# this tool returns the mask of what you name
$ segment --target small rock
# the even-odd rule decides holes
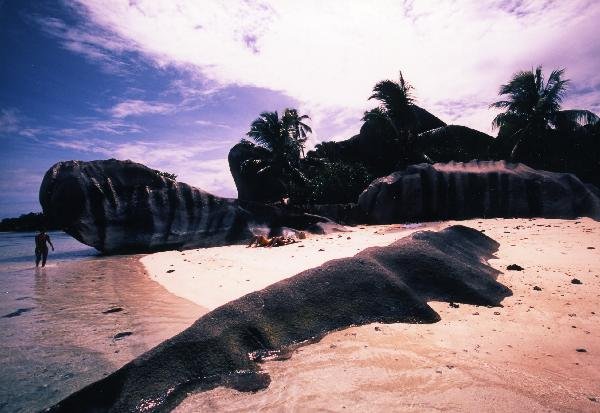
[[[598,402],[598,398],[591,396],[589,396],[588,399],[593,402]]]
[[[507,266],[507,270],[514,271],[523,271],[523,267],[520,266],[516,264],[512,264]]]
[[[450,304],[449,302],[449,306],[452,308],[459,308],[459,304],[451,302]]]
[[[166,271],[167,273],[171,273],[175,271],[176,270],[171,269]]]
[[[574,277],[571,281],[572,284],[582,284],[582,283],[579,279],[575,278]]]
[[[377,331],[381,331],[381,328],[377,326],[373,328],[375,329],[373,330]]]
[[[497,311],[493,313],[495,314],[493,315],[500,315],[501,313]]]
[[[584,353],[588,351],[584,348],[577,348],[576,351],[582,353]]]
[[[324,249],[320,249],[317,251],[326,251]]]
[[[103,311],[102,310],[102,314],[107,314],[119,312],[123,311],[123,308],[121,307],[114,307],[107,310]]]
[[[533,289],[533,290],[538,291],[542,291],[542,288],[538,286],[534,286]]]
[[[586,248],[592,250],[596,248],[592,246]]]
[[[113,338],[116,340],[129,336],[133,334],[131,331],[127,331],[125,332],[121,332],[116,334]]]

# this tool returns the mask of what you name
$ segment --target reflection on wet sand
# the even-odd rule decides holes
[[[2,275],[5,281],[18,283],[19,287],[6,292],[2,298],[2,311],[16,316],[0,319],[0,328],[4,331],[0,354],[3,372],[0,378],[0,410],[21,411],[39,410],[52,404],[80,388],[105,376],[156,345],[186,328],[206,311],[199,306],[170,294],[156,283],[147,278],[138,256],[122,256],[92,259],[68,263],[52,262],[45,268],[31,268]]]

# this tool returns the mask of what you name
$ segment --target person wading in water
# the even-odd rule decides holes
[[[38,267],[41,259],[43,268],[45,266],[48,254],[48,250],[47,243],[52,247],[52,251],[54,251],[54,247],[51,241],[49,236],[45,232],[42,228],[35,237],[35,242],[36,246],[35,250],[36,262],[36,267]]]

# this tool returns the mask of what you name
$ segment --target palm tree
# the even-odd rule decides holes
[[[378,82],[373,89],[373,94],[368,98],[378,100],[381,104],[379,108],[366,113],[365,117],[372,115],[377,116],[383,115],[387,119],[398,136],[404,130],[414,130],[416,121],[413,109],[414,101],[412,94],[413,87],[409,83],[405,81],[401,72],[399,74],[399,81],[385,80]]]
[[[500,129],[499,139],[506,141],[511,148],[510,159],[515,160],[524,156],[529,156],[540,160],[544,148],[543,139],[548,136],[550,131],[555,130],[565,131],[582,124],[595,122],[599,119],[595,114],[584,110],[561,110],[561,105],[569,80],[563,79],[564,69],[553,70],[545,82],[541,65],[534,70],[517,72],[508,83],[501,86],[499,92],[500,96],[507,95],[506,99],[492,103],[490,107],[505,109],[505,111],[497,115],[493,121],[492,126]],[[533,153],[522,153],[524,146],[529,148]]]
[[[311,119],[308,115],[299,116],[297,110],[295,109],[286,108],[283,115],[282,120],[284,128],[286,129],[290,137],[296,142],[300,149],[303,158],[304,156],[304,147],[307,140],[307,134],[312,133],[312,129],[307,124],[303,122],[306,119]]]
[[[299,168],[300,154],[303,150],[306,135],[311,132],[310,127],[303,122],[308,116],[299,116],[295,109],[286,109],[281,119],[277,111],[261,113],[259,117],[253,121],[247,136],[251,137],[259,146],[268,150],[270,155],[266,158],[256,159],[248,159],[241,164],[242,173],[254,171],[258,175],[268,174],[286,183],[288,191],[293,181],[305,181],[306,179]]]
[[[374,86],[372,95],[368,98],[380,101],[380,106],[364,113],[363,121],[378,125],[379,132],[384,133],[391,128],[391,144],[402,152],[403,159],[401,161],[402,166],[414,162],[429,161],[428,157],[422,153],[416,153],[414,146],[419,124],[414,98],[412,92],[413,88],[403,77],[402,72],[399,72],[399,81],[385,80],[379,82]]]

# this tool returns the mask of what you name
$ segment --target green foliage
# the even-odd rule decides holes
[[[374,177],[367,171],[366,167],[358,163],[350,164],[339,162],[332,162],[322,160],[318,162],[313,161],[311,166],[306,167],[307,181],[302,185],[294,185],[292,189],[292,199],[297,203],[331,204],[348,203],[352,203],[357,202],[358,197],[363,190],[373,181]]]

